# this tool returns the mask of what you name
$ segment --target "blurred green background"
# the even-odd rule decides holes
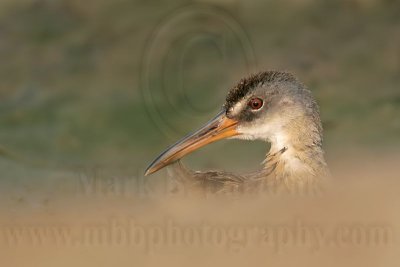
[[[147,164],[167,146],[205,122],[218,111],[229,88],[241,78],[254,71],[273,69],[291,70],[312,90],[320,105],[325,132],[325,148],[329,159],[334,160],[352,149],[363,151],[389,151],[397,153],[400,143],[400,1],[356,0],[322,1],[313,0],[255,1],[219,0],[211,1],[158,1],[98,0],[94,1],[60,0],[1,0],[0,5],[0,135],[1,153],[0,164],[2,189],[6,190],[7,184],[16,185],[22,180],[54,182],[56,177],[68,179],[76,169],[93,167],[141,175]],[[247,170],[257,167],[269,147],[259,142],[221,141],[189,156],[190,166],[198,168],[223,168],[233,170]]]

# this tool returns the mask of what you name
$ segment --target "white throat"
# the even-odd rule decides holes
[[[327,170],[321,145],[321,137],[317,130],[318,126],[310,120],[303,118],[297,118],[289,123],[285,122],[279,117],[269,118],[268,123],[255,123],[237,128],[241,134],[238,138],[250,140],[263,140],[270,143],[271,147],[268,153],[265,163],[265,168],[274,168],[274,173],[277,179],[286,181],[284,183],[301,183],[310,179],[314,179]]]

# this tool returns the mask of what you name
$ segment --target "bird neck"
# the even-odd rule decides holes
[[[268,140],[271,142],[271,147],[265,161],[265,168],[270,170],[277,181],[284,182],[282,183],[291,188],[301,186],[313,185],[328,175],[327,168],[322,147],[322,130],[320,124],[303,121],[307,124],[299,124],[289,127],[284,127]]]

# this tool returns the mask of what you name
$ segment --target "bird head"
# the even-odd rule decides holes
[[[302,137],[298,133],[302,133],[304,127],[310,127],[311,132],[316,133],[316,138],[312,138],[313,142],[320,142],[322,130],[319,121],[318,107],[309,91],[290,73],[275,71],[268,71],[259,73],[243,79],[229,91],[221,112],[198,130],[190,134],[168,148],[155,159],[146,170],[145,175],[153,173],[203,146],[222,139],[229,138],[252,140],[265,140],[283,149],[289,139]]]

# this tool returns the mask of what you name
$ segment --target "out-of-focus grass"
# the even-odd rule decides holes
[[[189,54],[186,64],[184,86],[191,93],[187,99],[172,98],[176,106],[184,108],[188,99],[192,106],[201,110],[198,120],[178,116],[176,110],[162,109],[163,114],[178,129],[174,136],[166,137],[150,118],[140,92],[141,60],[149,37],[162,18],[185,3],[181,0],[172,3],[137,1],[31,1],[3,1],[0,7],[0,98],[0,142],[7,151],[20,155],[28,162],[40,161],[54,167],[61,166],[101,165],[110,167],[143,168],[160,150],[185,133],[200,125],[218,109],[229,86],[234,84],[247,70],[239,61],[228,68],[219,64],[206,45]],[[226,9],[238,19],[248,34],[257,59],[257,69],[287,69],[296,73],[313,91],[319,101],[326,132],[326,148],[328,152],[350,146],[360,146],[366,148],[398,147],[400,143],[400,4],[395,1],[279,1],[246,3],[233,1],[223,2],[210,2]],[[198,166],[210,166],[218,158],[222,165],[234,164],[240,168],[252,162],[260,162],[266,146],[235,143],[232,147],[240,151],[237,158],[229,156],[234,152],[223,143],[205,149],[206,157],[191,157]],[[177,81],[170,80],[171,95]],[[163,106],[162,97],[156,104]],[[245,160],[239,154],[247,154]]]

